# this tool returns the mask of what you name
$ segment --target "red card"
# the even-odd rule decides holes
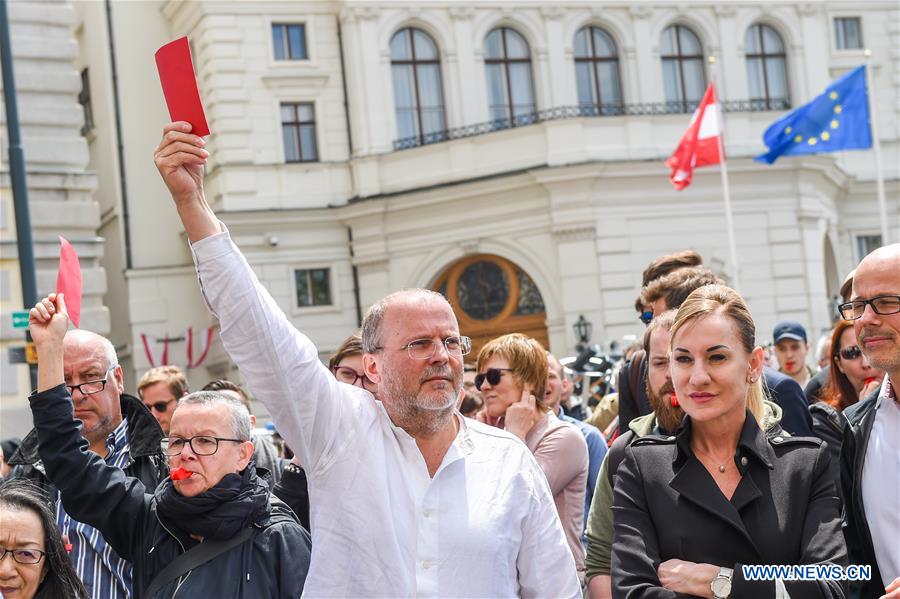
[[[76,328],[79,326],[82,295],[82,275],[78,257],[74,249],[66,239],[60,236],[61,247],[59,268],[56,289],[57,293],[63,293],[69,317]]]
[[[193,126],[191,133],[202,137],[210,133],[205,116],[198,89],[191,57],[190,49],[187,37],[183,37],[161,47],[155,54],[158,71],[164,94],[172,121],[187,121]]]

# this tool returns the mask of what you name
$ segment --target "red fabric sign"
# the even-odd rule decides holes
[[[187,37],[183,37],[161,47],[155,54],[156,62],[163,91],[172,121],[188,121],[192,126],[192,133],[202,137],[210,133],[201,101],[192,63],[190,49]]]

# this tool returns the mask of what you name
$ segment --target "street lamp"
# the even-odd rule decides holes
[[[584,315],[579,315],[578,320],[574,323],[573,328],[578,342],[575,347],[577,351],[581,352],[590,340],[592,331],[592,323],[585,319]]]

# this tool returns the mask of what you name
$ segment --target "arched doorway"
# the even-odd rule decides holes
[[[548,347],[548,336],[544,303],[540,292],[529,275],[519,266],[497,255],[481,254],[461,259],[446,268],[434,281],[432,288],[447,297],[453,307],[460,325],[461,333],[472,338],[473,343],[472,362],[482,346],[491,339],[504,334],[516,332],[531,336],[540,342],[544,347]]]

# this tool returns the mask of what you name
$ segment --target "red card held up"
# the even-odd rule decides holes
[[[187,37],[182,37],[161,47],[155,54],[156,62],[163,91],[172,121],[188,121],[192,126],[192,133],[202,137],[210,133],[201,101],[192,63],[190,48]]]
[[[63,294],[69,318],[76,328],[79,326],[82,295],[82,274],[77,254],[71,244],[60,235],[61,248],[56,291]]]

